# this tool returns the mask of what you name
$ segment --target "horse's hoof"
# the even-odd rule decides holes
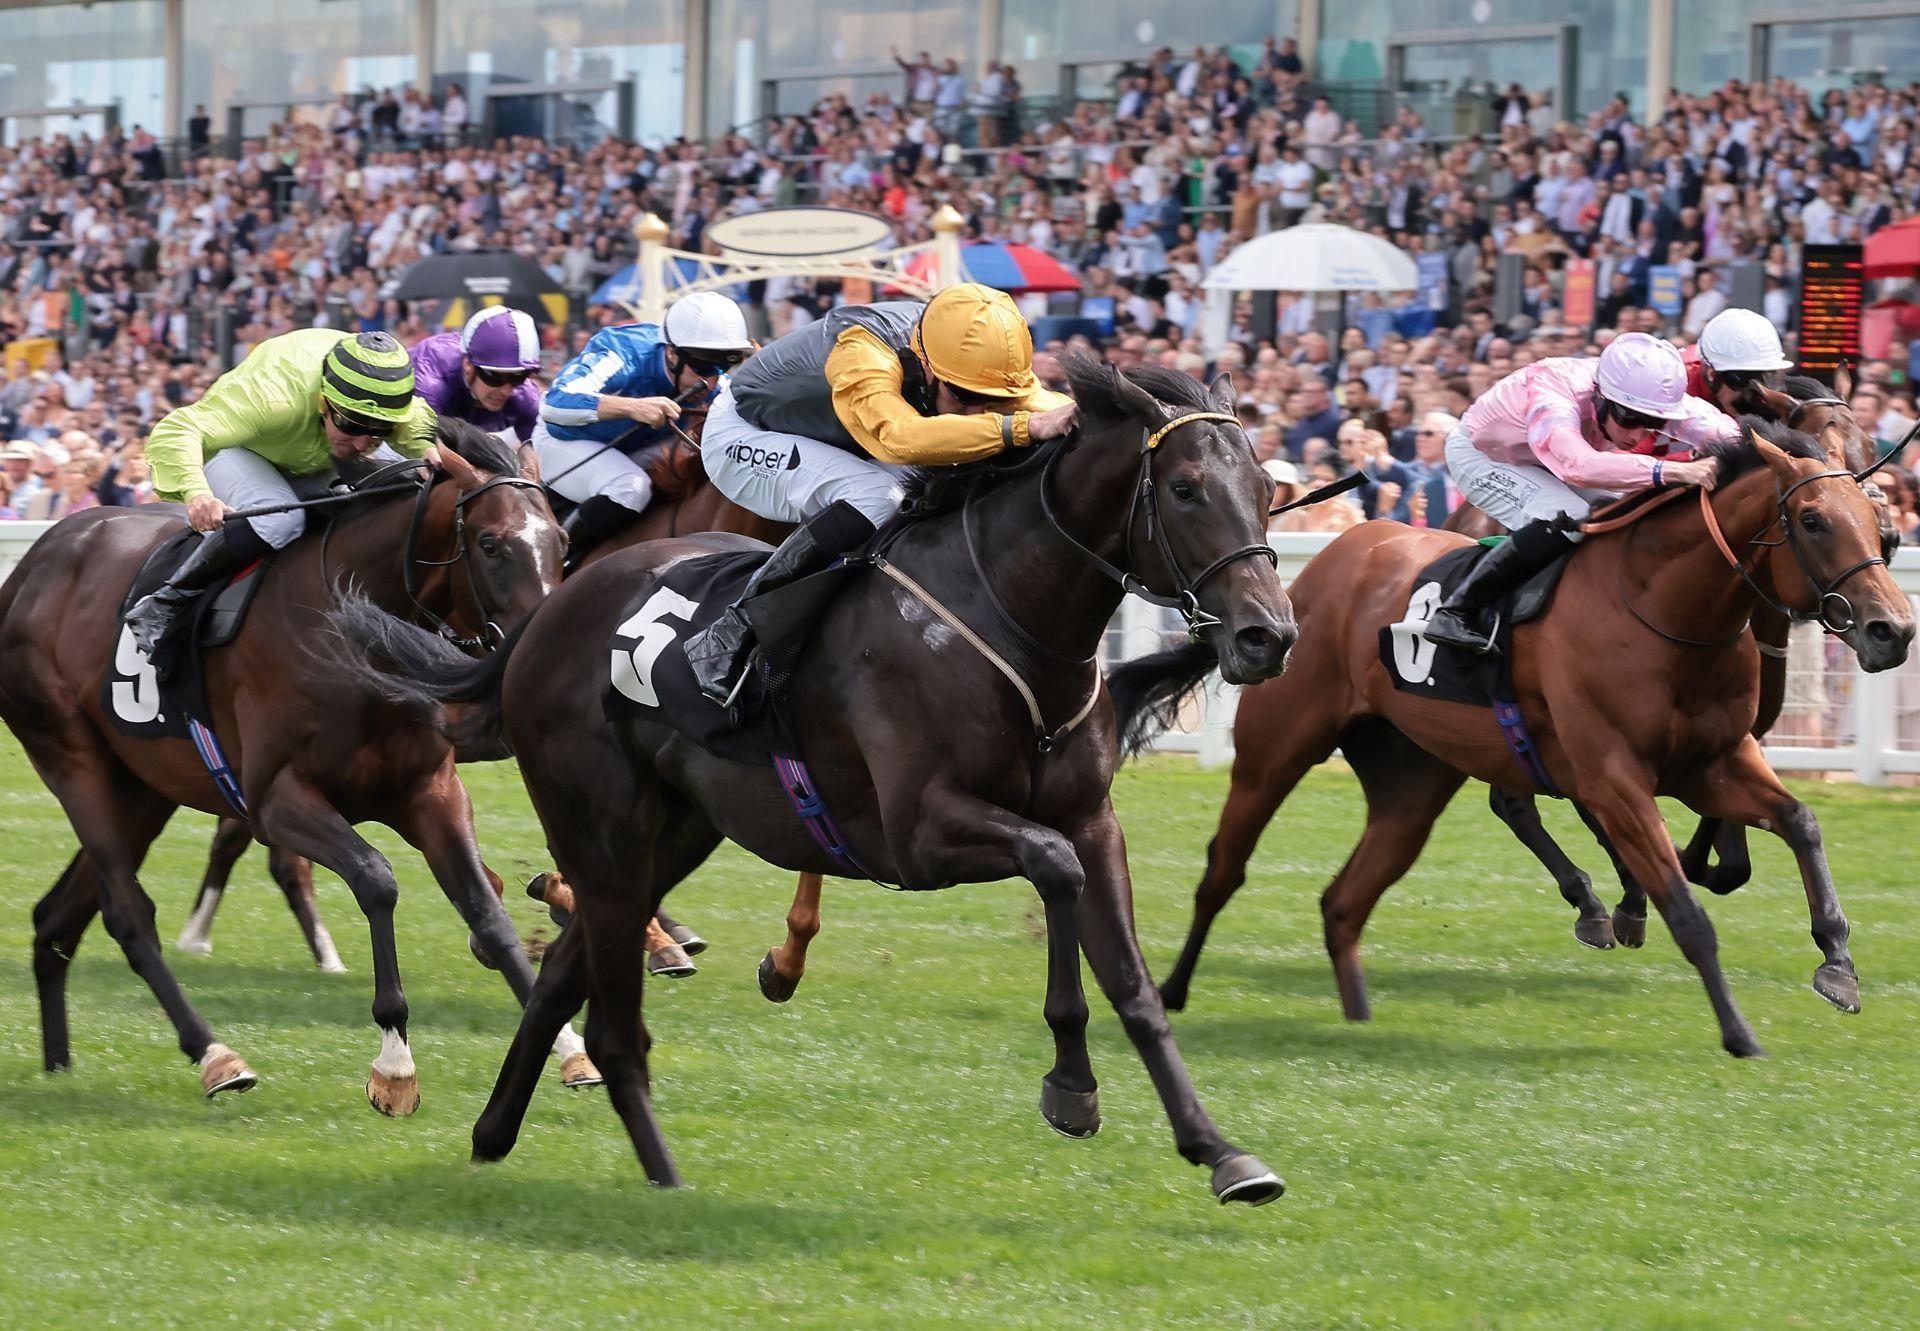
[[[210,955],[214,949],[210,939],[201,936],[189,930],[182,933],[176,940],[176,949],[182,952],[202,956]]]
[[[498,967],[482,946],[476,934],[470,931],[468,937],[468,946],[473,956],[484,968],[497,971]]]
[[[1186,1005],[1188,994],[1188,986],[1183,983],[1176,985],[1170,983],[1161,987],[1160,994],[1163,1007],[1170,1012],[1182,1011]]]
[[[330,974],[348,974],[348,968],[338,956],[336,955],[320,960],[317,964],[317,969],[323,973]]]
[[[1858,978],[1853,971],[1833,963],[1825,963],[1816,970],[1812,984],[1815,992],[1841,1010],[1848,1013],[1859,1013],[1861,1006]]]
[[[1765,1050],[1750,1033],[1741,1033],[1723,1041],[1723,1046],[1728,1053],[1737,1058],[1766,1058]]]
[[[1070,1138],[1083,1139],[1098,1134],[1101,1124],[1097,1089],[1084,1093],[1068,1090],[1055,1084],[1050,1078],[1044,1078],[1040,1106],[1043,1119],[1056,1131]]]
[[[770,950],[763,958],[757,970],[757,978],[760,990],[767,1000],[776,1003],[785,1003],[794,995],[801,977],[789,979],[779,972],[773,961],[773,954]]]
[[[599,1070],[583,1050],[570,1055],[562,1062],[561,1075],[563,1086],[570,1089],[583,1089],[604,1085],[604,1080]]]
[[[570,922],[574,905],[572,889],[563,882],[556,885],[551,883],[552,873],[543,872],[534,876],[525,886],[526,895],[533,900],[547,906],[549,917],[556,928],[564,929]]]
[[[1595,919],[1583,918],[1577,921],[1574,928],[1574,935],[1579,943],[1597,950],[1611,950],[1617,945],[1611,919],[1602,917]]]
[[[390,1077],[376,1070],[371,1073],[366,1089],[368,1101],[375,1110],[388,1117],[403,1117],[411,1115],[420,1107],[420,1096],[417,1074]]]
[[[682,948],[675,944],[660,949],[648,955],[647,966],[649,974],[669,978],[681,978],[695,975],[698,969]]]
[[[496,1163],[506,1158],[514,1144],[511,1140],[500,1142],[493,1141],[490,1137],[485,1137],[477,1127],[472,1138],[472,1147],[469,1161],[477,1166]]]
[[[709,945],[707,941],[688,926],[675,922],[666,930],[670,937],[690,956],[696,956],[705,951]]]
[[[1638,949],[1644,946],[1646,934],[1646,919],[1644,915],[1636,916],[1628,914],[1616,909],[1611,918],[1612,929],[1617,943],[1622,947]]]
[[[203,1092],[206,1098],[211,1099],[223,1092],[241,1093],[251,1089],[257,1084],[258,1079],[255,1073],[235,1051],[221,1043],[216,1042],[209,1045],[199,1064]]]
[[[1279,1198],[1285,1191],[1285,1183],[1256,1157],[1243,1153],[1232,1156],[1215,1166],[1212,1172],[1211,1186],[1215,1196],[1223,1204],[1237,1202],[1253,1206],[1260,1206]]]

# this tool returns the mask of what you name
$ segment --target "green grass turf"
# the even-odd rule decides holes
[[[751,978],[786,909],[788,879],[728,849],[676,896],[677,911],[714,941],[697,979],[647,985],[659,1108],[690,1190],[650,1191],[601,1092],[566,1094],[549,1073],[516,1154],[484,1170],[468,1164],[468,1136],[516,1017],[504,985],[469,960],[461,928],[415,856],[380,832],[405,887],[398,919],[425,1105],[410,1121],[377,1118],[360,1091],[374,1052],[365,932],[343,886],[323,875],[320,904],[353,974],[315,973],[256,851],[243,862],[206,959],[171,952],[207,846],[208,819],[181,815],[148,862],[170,960],[202,1011],[264,1078],[255,1092],[208,1105],[150,996],[96,925],[72,971],[75,1070],[43,1076],[29,961],[30,907],[70,854],[66,823],[9,740],[0,750],[7,883],[0,908],[0,1326],[208,1326],[1439,1327],[1913,1326],[1920,1318],[1920,1078],[1912,1038],[1920,999],[1920,906],[1910,894],[1915,795],[1812,786],[1854,930],[1866,1011],[1844,1017],[1806,987],[1816,961],[1791,860],[1776,840],[1760,840],[1757,886],[1712,906],[1733,986],[1772,1057],[1738,1065],[1722,1053],[1701,987],[1658,926],[1645,952],[1590,953],[1571,940],[1571,912],[1468,789],[1454,804],[1422,862],[1384,902],[1366,942],[1376,1019],[1368,1028],[1342,1022],[1320,943],[1315,897],[1358,833],[1358,789],[1343,772],[1317,774],[1282,812],[1241,896],[1223,918],[1177,1031],[1203,1097],[1226,1132],[1288,1178],[1289,1194],[1264,1210],[1222,1209],[1178,1156],[1140,1065],[1096,993],[1092,1041],[1107,1123],[1090,1142],[1054,1136],[1034,1107],[1051,1045],[1040,1015],[1044,961],[1030,889],[1016,883],[908,897],[831,881],[809,978],[787,1008],[766,1005]],[[1227,778],[1168,758],[1123,773],[1116,790],[1140,890],[1140,929],[1156,971],[1170,963]],[[540,838],[511,766],[469,769],[489,860],[513,881],[540,864]],[[1601,857],[1556,811],[1551,825],[1586,863]],[[546,921],[514,888],[508,903],[525,933]]]

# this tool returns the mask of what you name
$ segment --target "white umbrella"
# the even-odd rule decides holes
[[[1306,224],[1266,234],[1238,246],[1213,268],[1202,283],[1206,289],[1234,291],[1366,291],[1389,292],[1412,291],[1418,288],[1418,273],[1413,259],[1399,248],[1375,236],[1344,226],[1328,224]]]

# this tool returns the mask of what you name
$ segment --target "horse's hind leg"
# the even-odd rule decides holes
[[[208,853],[208,861],[194,906],[174,945],[178,950],[199,955],[207,955],[213,951],[210,936],[211,926],[234,867],[253,840],[251,825],[239,818],[225,817],[219,820]]]
[[[344,974],[347,970],[324,923],[317,914],[311,861],[274,846],[269,849],[269,870],[301,929],[319,970],[327,973]]]
[[[1717,895],[1728,895],[1750,881],[1752,867],[1743,823],[1704,817],[1681,859],[1687,880]],[[1760,684],[1755,723],[1751,732],[1755,739],[1763,739],[1777,722],[1784,705],[1791,619],[1765,606],[1754,613],[1753,632],[1760,654]],[[1718,864],[1713,862],[1708,852],[1718,853]]]
[[[1492,811],[1554,878],[1563,898],[1579,912],[1574,931],[1578,942],[1597,949],[1611,949],[1616,945],[1611,921],[1587,874],[1575,866],[1542,824],[1535,795],[1512,791],[1499,786],[1489,786],[1489,805]]]
[[[1236,724],[1236,751],[1230,789],[1215,835],[1208,845],[1206,869],[1195,893],[1195,913],[1178,959],[1159,989],[1167,1009],[1178,1011],[1185,1007],[1196,965],[1214,921],[1245,880],[1245,870],[1261,836],[1277,809],[1311,768],[1328,757],[1339,740],[1338,720],[1325,714],[1288,717],[1288,724],[1273,734],[1254,734],[1270,728],[1249,723],[1248,704],[1260,708],[1259,718],[1280,710],[1262,691],[1250,690],[1242,699],[1242,721]]]
[[[1367,919],[1382,894],[1410,868],[1427,841],[1433,825],[1465,778],[1461,773],[1419,748],[1383,720],[1350,726],[1341,738],[1342,752],[1360,779],[1368,805],[1367,823],[1359,842],[1321,899],[1325,939],[1347,1019],[1357,1021],[1370,1020],[1370,1008],[1357,947]]]
[[[380,1053],[374,1061],[366,1088],[369,1104],[389,1117],[411,1114],[420,1104],[417,1073],[407,1041],[408,1007],[401,981],[393,923],[399,888],[388,861],[355,831],[303,773],[288,767],[276,773],[265,791],[250,800],[261,836],[272,845],[313,860],[339,875],[348,885],[368,922],[375,986],[372,1014],[382,1036]]]
[[[58,880],[34,908],[33,966],[41,1014],[44,1068],[49,1072],[61,1071],[72,1064],[66,997],[66,981],[71,961],[84,932],[99,911],[101,896],[98,879],[84,851],[77,852]]]
[[[762,994],[771,1002],[782,1003],[791,998],[804,974],[808,947],[820,928],[820,905],[823,875],[802,872],[799,876],[795,895],[786,918],[787,937],[784,943],[768,952],[759,966],[758,981]]]

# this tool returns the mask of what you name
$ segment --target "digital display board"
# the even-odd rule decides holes
[[[1864,298],[1865,277],[1862,246],[1854,245],[1808,245],[1804,247],[1798,311],[1798,363],[1801,370],[1831,382],[1837,368],[1860,357],[1860,324]]]

